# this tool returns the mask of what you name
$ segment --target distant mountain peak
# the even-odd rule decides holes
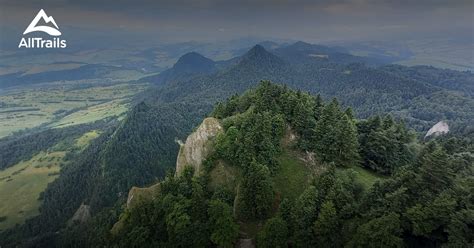
[[[278,61],[279,63],[283,63],[283,60],[281,59],[277,56],[272,53],[267,51],[262,45],[257,44],[253,47],[246,53],[242,56],[242,61],[250,60],[251,61],[256,61],[254,60],[263,61],[261,60],[270,61]]]
[[[176,63],[175,66],[181,64],[186,64],[190,63],[194,64],[195,63],[199,63],[214,64],[214,61],[196,52],[190,52],[181,56]]]
[[[180,57],[174,66],[173,65],[173,70],[186,73],[207,72],[211,71],[214,69],[215,63],[214,61],[196,52],[189,52]]]
[[[298,41],[294,43],[293,42],[293,46],[304,46],[304,47],[308,46],[312,46],[312,44],[306,42],[300,41]]]
[[[249,55],[247,56],[258,55],[262,55],[268,53],[264,47],[262,45],[258,44],[256,45],[249,50],[244,56]]]
[[[260,70],[268,70],[272,71],[277,70],[286,66],[286,62],[283,59],[272,53],[267,51],[262,45],[257,44],[241,57],[239,64],[242,66],[245,66]]]

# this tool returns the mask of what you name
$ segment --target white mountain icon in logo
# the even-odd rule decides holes
[[[41,9],[26,29],[23,34],[24,35],[31,32],[39,31],[44,32],[52,36],[61,36],[61,31],[60,33],[59,28],[54,19],[52,16],[47,16],[47,15],[43,9]],[[37,26],[37,25],[41,18],[42,19],[43,19],[45,23],[52,23],[56,28],[56,29],[52,27],[48,26]]]

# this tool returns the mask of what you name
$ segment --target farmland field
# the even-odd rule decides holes
[[[82,87],[75,83],[55,83],[38,86],[17,88],[0,92],[0,138],[8,135],[16,131],[28,128],[33,128],[42,125],[49,127],[62,127],[91,122],[108,117],[119,117],[127,111],[130,101],[134,95],[144,90],[148,84],[131,84],[123,83],[108,85],[102,85],[87,87]]]
[[[84,134],[75,140],[69,145],[61,147],[56,145],[45,151],[40,152],[30,159],[26,161],[22,161],[15,165],[4,170],[0,171],[0,231],[21,223],[25,220],[38,214],[41,203],[39,199],[41,193],[46,189],[47,185],[58,177],[60,170],[62,166],[67,166],[67,162],[62,159],[66,154],[68,149],[76,148],[83,149],[95,138],[100,134],[97,130],[93,130]]]

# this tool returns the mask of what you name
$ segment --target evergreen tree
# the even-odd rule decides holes
[[[240,185],[238,198],[239,202],[238,206],[241,217],[248,220],[265,219],[269,214],[272,207],[274,192],[269,170],[266,166],[253,162],[245,170],[242,182]]]
[[[340,119],[339,119],[337,128],[338,128],[340,133],[338,142],[339,150],[336,161],[340,164],[344,166],[348,166],[358,164],[360,157],[358,151],[359,147],[357,135],[357,131],[354,122],[346,114],[342,114]]]
[[[344,113],[342,112],[336,99],[333,99],[330,104],[325,107],[319,120],[316,125],[315,134],[314,136],[315,150],[320,158],[323,162],[333,162],[337,165],[348,166],[353,164],[357,164],[359,158],[358,151],[357,131],[352,120]]]
[[[208,211],[209,217],[209,222],[211,233],[211,241],[220,247],[232,247],[238,236],[239,226],[234,222],[232,212],[232,208],[227,204],[218,200],[214,200],[210,202]]]
[[[257,237],[257,246],[265,248],[274,248],[272,247],[280,248],[284,248],[288,246],[288,229],[287,224],[282,218],[278,217],[273,217],[266,222],[263,228],[259,233]]]
[[[369,248],[390,247],[403,247],[403,242],[400,237],[402,228],[401,230],[400,224],[399,215],[394,213],[390,213],[383,216],[372,220],[362,225],[358,228],[356,233],[352,240],[347,247],[365,247]]]
[[[330,201],[326,201],[326,202],[322,204],[320,212],[317,220],[314,224],[314,230],[316,241],[318,247],[341,247],[340,230],[340,225],[338,217],[334,204]]]

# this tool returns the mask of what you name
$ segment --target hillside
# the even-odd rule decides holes
[[[454,171],[463,175],[454,183],[469,187],[463,183],[470,163],[470,124],[473,118],[470,108],[474,104],[471,96],[463,91],[473,74],[452,72],[438,73],[432,68],[410,77],[420,68],[403,68],[377,67],[360,64],[365,59],[353,56],[342,56],[342,51],[302,43],[269,50],[257,45],[243,55],[227,61],[213,62],[197,54],[186,55],[175,67],[186,76],[165,79],[133,100],[135,104],[122,120],[102,129],[101,135],[73,157],[70,164],[62,169],[57,179],[46,188],[39,214],[22,225],[0,234],[1,238],[14,245],[58,242],[58,246],[68,246],[75,242],[84,246],[107,245],[125,242],[131,246],[140,240],[163,242],[179,242],[171,239],[175,232],[188,230],[168,230],[166,219],[168,212],[155,212],[155,204],[168,204],[163,209],[170,209],[177,200],[186,206],[176,205],[176,215],[187,214],[192,220],[190,225],[208,224],[208,204],[214,194],[220,202],[215,203],[216,211],[231,212],[239,226],[241,238],[255,238],[269,220],[279,216],[280,202],[287,198],[291,206],[313,196],[309,190],[318,186],[316,178],[327,176],[332,180],[337,177],[338,194],[357,198],[350,207],[337,205],[337,212],[351,208],[358,212],[344,212],[344,222],[352,240],[356,232],[346,221],[360,225],[379,221],[388,210],[379,210],[374,202],[387,202],[392,200],[378,197],[388,194],[400,194],[406,190],[400,187],[404,168],[414,173],[419,187],[425,183],[419,165],[425,163],[420,157],[435,152],[412,138],[416,135],[403,124],[422,132],[439,120],[448,120],[453,140],[443,141],[442,146],[448,150],[448,160],[439,164],[448,164],[449,175]],[[203,158],[195,178],[183,166],[176,168],[177,158],[181,157],[179,140],[186,144],[187,137],[214,108],[211,117],[217,119],[225,133],[217,138],[213,151],[193,158]],[[233,215],[240,207],[233,206],[240,186],[245,180],[247,172],[241,165],[257,164],[251,173],[267,178],[262,188],[272,185],[272,206]],[[403,242],[419,241],[428,246],[447,242],[447,233],[438,237],[433,232],[420,234],[404,229]],[[30,160],[35,153],[62,139],[53,133],[41,147],[33,141],[31,151],[13,156],[5,167],[14,165],[24,158]],[[130,190],[153,200],[135,212],[121,209],[127,202],[127,194]],[[127,240],[111,238],[109,232],[121,214],[130,233],[121,237]],[[89,209],[92,218],[88,222],[72,225],[70,219],[80,209]],[[146,189],[138,189],[154,185],[157,181],[161,183],[150,190],[170,197],[162,203],[162,197],[148,197]],[[426,193],[425,201],[434,201],[432,191],[400,196],[416,200]],[[261,79],[271,79],[279,85],[264,83],[240,96],[236,95],[256,86]],[[461,78],[459,86],[450,85],[449,77]],[[265,218],[256,220],[254,214],[267,213]],[[139,216],[155,216],[149,223]],[[397,213],[403,216],[405,210],[415,205],[406,206]],[[206,236],[201,242],[208,244],[213,241]],[[131,241],[143,232],[147,237]],[[452,149],[453,142],[461,147],[458,151]],[[184,176],[174,178],[174,169]],[[412,200],[412,204],[424,206],[422,202]],[[159,226],[161,231],[147,228],[151,226]],[[211,230],[196,229],[207,235]],[[190,199],[193,194],[203,203]],[[449,176],[445,179],[452,185],[453,178]],[[405,185],[410,190],[414,192],[414,185]],[[460,133],[466,136],[465,140],[458,139]],[[456,205],[456,211],[467,207]],[[312,230],[308,223],[302,229]],[[287,224],[290,231],[297,227]],[[200,160],[185,160],[182,164]],[[31,142],[31,136],[22,142]],[[236,139],[243,142],[232,145]],[[255,130],[267,130],[261,134]],[[318,204],[310,207],[320,209]],[[226,192],[214,193],[218,189]],[[336,95],[338,100],[330,101]],[[400,221],[407,222],[404,216]]]
[[[195,76],[202,75],[207,75],[212,73],[216,71],[216,64],[213,60],[209,59],[198,53],[194,52],[190,52],[180,57],[173,67],[160,73],[157,75],[146,77],[141,79],[141,81],[146,82],[151,82],[155,84],[159,84],[170,81],[185,80]]]
[[[260,80],[269,80],[279,83],[283,83],[293,88],[320,95],[326,100],[335,97],[340,98],[343,105],[353,107],[357,116],[362,119],[375,114],[390,113],[399,119],[403,119],[411,127],[419,131],[426,131],[433,125],[441,120],[447,120],[452,126],[463,127],[472,127],[473,115],[459,110],[468,105],[473,105],[474,101],[470,93],[470,89],[474,76],[469,72],[462,72],[422,67],[384,66],[373,67],[366,58],[345,54],[339,50],[305,43],[298,42],[291,45],[268,51],[260,45],[256,45],[245,54],[234,59],[233,63],[209,75],[201,75],[188,79],[169,81],[147,96],[151,101],[160,102],[181,101],[203,103],[209,106],[234,94],[238,94],[253,86]],[[437,106],[428,106],[419,102],[426,98],[431,98]],[[445,99],[447,95],[452,98],[449,102]]]
[[[472,210],[472,205],[461,203],[469,198],[448,192],[462,193],[461,185],[468,186],[451,175],[454,171],[464,179],[471,166],[457,167],[456,153],[449,153],[436,143],[422,145],[421,151],[414,151],[408,130],[388,117],[373,117],[366,121],[352,119],[350,111],[341,109],[336,100],[324,103],[318,99],[263,81],[258,87],[216,106],[212,114],[188,138],[177,156],[177,172],[150,188],[140,190],[140,197],[136,197],[138,190],[132,190],[124,213],[113,229],[111,243],[116,245],[150,247],[157,246],[209,246],[216,245],[226,247],[249,241],[258,247],[288,246],[307,247],[346,246],[350,247],[373,246],[395,247],[406,246],[431,247],[445,244],[457,246],[472,242],[473,236],[467,232],[448,232],[454,228],[466,227],[472,222],[461,217]],[[376,162],[370,152],[379,149],[389,149],[376,154],[382,158]],[[402,146],[385,147],[378,139],[392,140],[387,144]],[[465,162],[474,163],[474,157],[466,156]],[[309,115],[300,115],[302,110],[308,111]]]

